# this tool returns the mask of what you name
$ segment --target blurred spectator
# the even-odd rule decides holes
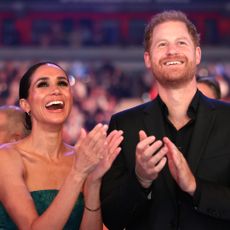
[[[197,86],[200,91],[205,95],[208,97],[216,99],[220,99],[221,97],[221,92],[219,84],[214,78],[210,77],[197,77]]]
[[[19,140],[28,135],[29,131],[26,129],[25,124],[25,114],[23,110],[16,106],[1,106],[0,109],[0,144],[11,142]]]

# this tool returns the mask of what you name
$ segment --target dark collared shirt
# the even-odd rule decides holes
[[[197,91],[192,100],[188,108],[187,112],[188,116],[190,119],[183,127],[178,130],[173,125],[168,118],[168,111],[167,107],[158,95],[158,100],[160,104],[161,109],[163,116],[165,128],[165,136],[169,137],[170,140],[175,144],[185,157],[186,158],[187,158],[191,140],[195,124],[198,108],[200,97],[200,93],[201,92]],[[179,229],[181,216],[183,215],[183,207],[188,205],[189,204],[193,206],[193,208],[196,204],[196,200],[199,195],[199,185],[197,182],[197,188],[196,195],[197,196],[192,198],[191,196],[184,192],[177,186],[175,180],[174,183],[174,188],[176,193],[177,199],[177,203],[176,220],[174,220],[174,225],[176,229]]]
[[[190,144],[190,140],[191,140],[195,122],[198,107],[199,101],[199,92],[197,91],[192,100],[188,108],[188,109],[187,113],[190,119],[187,124],[184,125],[181,129],[177,130],[168,118],[168,111],[167,107],[158,95],[158,101],[160,105],[162,112],[164,120],[165,127],[165,136],[169,137],[169,138],[178,148],[183,154],[186,158],[188,153]]]

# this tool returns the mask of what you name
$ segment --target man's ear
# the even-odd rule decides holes
[[[30,110],[30,106],[27,100],[25,99],[20,99],[19,102],[20,107],[24,110],[22,111],[26,111],[24,112],[29,113],[31,109]]]
[[[150,69],[151,67],[151,58],[149,52],[144,52],[144,60],[146,68]]]
[[[200,64],[201,58],[201,51],[200,47],[196,47],[196,63],[197,65]]]

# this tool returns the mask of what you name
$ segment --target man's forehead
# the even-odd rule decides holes
[[[167,34],[171,33],[175,35],[178,35],[178,33],[182,33],[183,35],[185,34],[189,34],[188,30],[185,24],[186,23],[184,23],[180,21],[168,21],[159,24],[154,28],[153,32],[155,35],[162,34]],[[175,32],[176,30],[176,34]]]
[[[177,21],[174,21],[170,22],[164,22],[160,24],[155,27],[152,33],[152,41],[154,44],[161,41],[170,41],[187,40],[188,42],[192,42],[192,38],[188,31],[187,27],[186,26],[183,22]]]

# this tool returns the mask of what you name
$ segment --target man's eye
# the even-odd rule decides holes
[[[166,43],[162,43],[164,42],[160,43],[159,42],[158,47],[162,47],[166,46]]]
[[[58,84],[60,86],[68,86],[70,84],[66,81],[59,81]]]
[[[183,41],[179,41],[178,44],[181,45],[185,45],[187,43]]]
[[[48,83],[46,82],[39,82],[37,85],[38,88],[43,87],[48,87]]]

